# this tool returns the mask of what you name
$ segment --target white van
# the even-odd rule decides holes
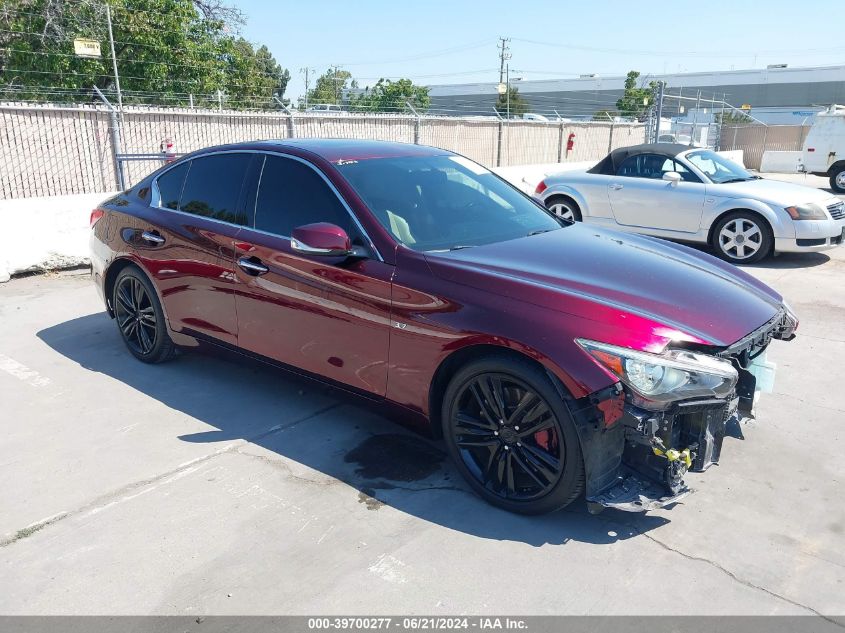
[[[830,187],[837,193],[845,193],[845,106],[833,105],[826,110],[816,115],[815,120],[805,140],[802,154],[803,170],[816,175],[830,177]]]

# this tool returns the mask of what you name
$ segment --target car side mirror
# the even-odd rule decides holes
[[[354,254],[354,250],[347,232],[339,226],[330,223],[320,222],[297,227],[293,229],[291,239],[291,249],[297,253],[312,256],[337,257],[348,257]]]
[[[662,179],[668,182],[673,185],[677,185],[682,179],[681,173],[676,172],[665,172],[662,177]]]

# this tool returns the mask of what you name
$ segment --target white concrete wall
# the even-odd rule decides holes
[[[595,165],[597,161],[584,161],[580,162],[556,163],[492,168],[493,171],[528,194],[533,194],[536,186],[542,179],[549,175],[566,171],[585,170]]]
[[[88,234],[90,214],[98,203],[114,194],[97,193],[37,198],[28,198],[12,200],[0,200],[0,219],[4,228],[0,233],[0,281],[6,281],[11,274],[42,269],[46,270],[70,267],[88,263]]]
[[[745,167],[744,158],[744,151],[740,149],[741,150],[728,150],[716,152],[720,155],[738,164],[743,167]]]
[[[765,151],[762,155],[760,172],[779,173],[798,173],[802,160],[802,151]]]

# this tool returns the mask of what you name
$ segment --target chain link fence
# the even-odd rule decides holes
[[[801,151],[805,140],[811,126],[807,125],[769,125],[755,124],[734,126],[726,125],[722,126],[720,143],[721,149],[730,150],[743,150],[745,166],[751,169],[760,170],[764,151]]]
[[[645,126],[635,123],[587,122],[541,122],[500,120],[490,117],[451,117],[345,113],[328,115],[279,111],[227,111],[126,106],[120,114],[98,105],[63,107],[17,103],[0,103],[0,191],[3,199],[111,191],[133,185],[163,162],[168,141],[172,144],[167,153],[184,153],[215,145],[261,139],[308,138],[352,138],[395,141],[431,145],[460,153],[488,167],[575,161],[599,161],[610,149],[645,142]]]

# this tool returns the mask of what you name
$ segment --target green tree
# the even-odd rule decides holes
[[[529,110],[529,104],[520,94],[517,87],[511,86],[507,93],[503,93],[499,94],[494,107],[500,115],[505,116],[509,113],[511,117],[520,117]]]
[[[726,111],[715,114],[714,121],[719,124],[730,125],[738,125],[751,123],[752,119],[748,115],[734,111]]]
[[[359,95],[350,97],[350,108],[357,110],[371,112],[404,112],[409,110],[406,104],[410,103],[417,112],[426,111],[430,106],[431,100],[429,94],[429,88],[422,86],[416,85],[409,79],[400,79],[396,81],[381,78],[372,88],[367,88]]]
[[[335,67],[329,69],[316,80],[315,87],[308,92],[308,100],[309,104],[341,104],[343,99],[343,95],[352,74],[348,71],[339,69]]]
[[[643,116],[652,102],[653,104],[653,96],[658,86],[657,82],[653,81],[649,83],[647,87],[641,85],[637,87],[637,80],[640,76],[640,72],[631,70],[627,75],[624,86],[624,91],[623,95],[616,103],[616,107],[620,115],[628,117],[639,118]]]
[[[205,105],[204,100],[215,101],[218,89],[227,95],[227,105],[238,107],[265,106],[276,95],[283,95],[289,77],[265,47],[256,48],[236,34],[244,18],[238,10],[222,4],[221,0],[107,0],[111,10],[117,63],[125,102],[186,105],[192,93],[196,104]],[[79,0],[72,2],[58,2],[54,0],[4,0],[4,7],[0,14],[0,92],[2,98],[69,102],[91,97],[91,86],[95,85],[113,98],[114,83],[105,12],[106,0]],[[73,45],[75,37],[100,41],[103,57],[90,59],[75,57]]]

